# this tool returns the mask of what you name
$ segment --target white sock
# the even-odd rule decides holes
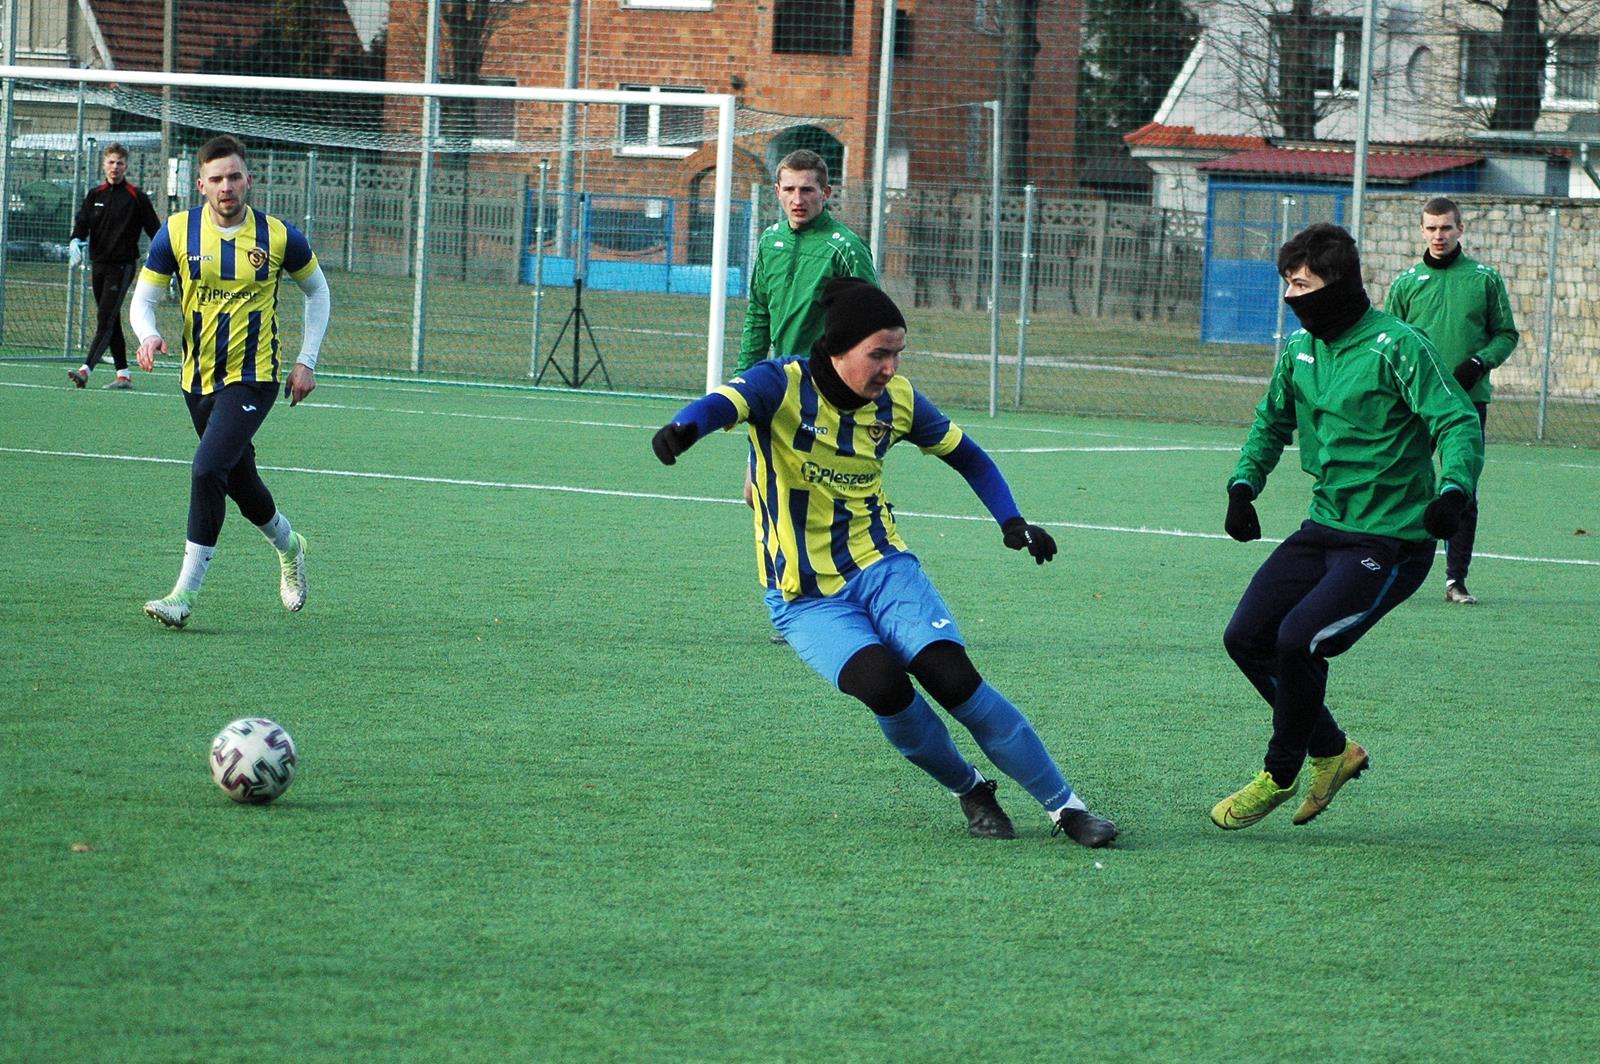
[[[79,370],[82,374],[87,374],[91,372],[91,367],[86,363],[80,365]]]
[[[265,537],[280,554],[288,552],[293,545],[292,528],[286,517],[280,512],[275,512],[271,520],[265,524],[257,526]]]
[[[215,550],[215,546],[205,546],[186,540],[183,566],[173,590],[177,592],[188,591],[199,592]]]
[[[126,379],[131,379],[131,370],[127,368],[116,371],[116,377]]]
[[[1049,812],[1052,820],[1058,820],[1064,811],[1069,810],[1074,810],[1087,811],[1087,807],[1080,797],[1074,792],[1062,806]]]

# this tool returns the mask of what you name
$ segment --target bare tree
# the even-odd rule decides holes
[[[1494,98],[1483,123],[1488,130],[1519,131],[1534,129],[1544,109],[1547,72],[1553,59],[1557,67],[1573,61],[1563,55],[1562,38],[1592,33],[1600,23],[1600,9],[1589,0],[1464,0],[1465,8],[1491,11],[1499,22],[1484,54],[1475,58],[1494,64]],[[1555,55],[1551,55],[1551,41],[1555,41]]]
[[[1359,20],[1331,16],[1322,0],[1210,0],[1195,7],[1206,28],[1208,53],[1222,73],[1201,89],[1213,106],[1229,111],[1260,135],[1296,140],[1315,139],[1323,119],[1354,104],[1355,92],[1347,91],[1358,66]]]
[[[999,90],[1003,119],[1003,181],[1008,187],[1021,188],[1029,182],[1029,145],[1032,96],[1035,64],[1041,49],[1037,34],[1038,0],[1005,0],[1001,6],[1003,12]]]
[[[454,84],[471,85],[480,83],[485,58],[492,37],[504,22],[512,6],[511,0],[443,0],[440,4],[440,43],[442,80]],[[441,127],[451,139],[460,138],[469,145],[477,129],[477,100],[440,100]],[[459,155],[454,165],[465,166],[465,153]]]

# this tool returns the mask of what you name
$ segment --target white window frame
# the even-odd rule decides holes
[[[1556,95],[1557,51],[1563,36],[1553,36],[1546,39],[1547,54],[1541,91],[1541,106],[1562,111],[1587,110],[1600,110],[1600,91],[1596,98],[1586,99],[1565,98]],[[1495,34],[1488,31],[1477,31],[1461,37],[1458,71],[1458,96],[1464,104],[1479,106],[1493,106],[1497,99],[1496,94],[1468,95],[1465,90],[1468,57],[1466,43],[1470,36],[1492,41]],[[1568,37],[1595,41],[1595,34],[1568,35]],[[1600,85],[1600,53],[1597,53],[1595,76]]]
[[[1359,83],[1359,71],[1361,32],[1359,27],[1338,26],[1318,33],[1324,36],[1331,34],[1333,41],[1333,59],[1332,84],[1314,89],[1317,98],[1356,98],[1359,93],[1358,88],[1347,88],[1342,85],[1342,73],[1346,68],[1346,63],[1353,59],[1357,67],[1351,79]]]
[[[618,145],[616,154],[622,156],[661,158],[685,158],[700,150],[703,144],[689,145],[663,145],[659,143],[661,115],[660,105],[650,104],[648,108],[647,131],[647,142],[631,144],[625,141],[628,109],[642,105],[626,105],[619,111],[617,129]],[[624,91],[648,92],[656,95],[680,94],[703,94],[705,90],[699,87],[624,84],[617,86]]]
[[[473,149],[497,151],[507,150],[515,147],[516,105],[513,101],[503,101],[510,112],[513,136],[508,138],[474,135],[471,142]],[[480,76],[475,85],[482,87],[514,87],[519,84],[515,77],[503,76]],[[480,99],[474,101],[475,108],[488,101]],[[492,101],[498,104],[502,101]]]
[[[1562,39],[1571,41],[1582,40],[1596,44],[1595,63],[1591,70],[1591,78],[1600,87],[1600,41],[1592,34],[1575,34],[1562,37],[1552,37],[1547,42],[1547,56],[1542,97],[1543,102],[1546,106],[1561,110],[1600,109],[1600,93],[1590,98],[1570,98],[1556,96],[1557,68],[1557,50]]]

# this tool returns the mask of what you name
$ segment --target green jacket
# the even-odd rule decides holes
[[[1422,523],[1423,510],[1447,484],[1473,494],[1483,463],[1483,444],[1476,412],[1422,333],[1386,312],[1373,308],[1330,345],[1301,330],[1292,334],[1280,356],[1229,484],[1247,482],[1257,494],[1297,430],[1302,468],[1315,479],[1309,515],[1314,522],[1338,529],[1415,541],[1430,538]],[[1437,488],[1432,455],[1436,439],[1442,469]]]
[[[1519,339],[1505,285],[1497,270],[1474,260],[1463,254],[1443,270],[1419,263],[1397,276],[1389,290],[1384,309],[1425,331],[1449,372],[1475,355],[1492,371],[1509,358]],[[1493,389],[1487,372],[1467,393],[1474,402],[1489,402]]]
[[[749,288],[749,296],[737,368],[740,372],[768,357],[769,348],[775,349],[776,357],[807,353],[823,331],[823,311],[817,300],[829,280],[851,275],[877,284],[877,277],[867,245],[852,231],[840,223],[826,209],[798,231],[791,229],[785,217],[765,230],[759,240]]]

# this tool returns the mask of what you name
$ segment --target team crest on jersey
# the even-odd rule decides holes
[[[247,253],[247,258],[252,268],[259,270],[266,264],[268,255],[265,250],[259,247],[253,247]]]
[[[881,442],[891,429],[891,424],[881,421],[874,421],[867,429],[868,436],[875,443]]]

